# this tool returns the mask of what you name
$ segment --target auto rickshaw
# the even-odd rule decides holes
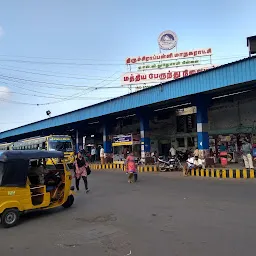
[[[64,153],[56,151],[41,151],[37,150],[15,151],[0,151],[0,217],[2,225],[6,228],[14,226],[18,223],[20,215],[29,211],[39,209],[49,209],[61,206],[68,208],[73,204],[74,200],[73,192],[74,188],[71,187],[72,175],[67,165],[64,160]],[[45,163],[50,159],[54,159],[54,164],[50,168]],[[58,159],[58,163],[56,165],[56,159]]]

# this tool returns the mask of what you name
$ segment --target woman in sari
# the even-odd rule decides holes
[[[75,163],[75,171],[76,187],[77,191],[79,191],[79,187],[80,179],[82,178],[84,182],[86,192],[88,193],[89,191],[88,187],[87,174],[87,169],[88,165],[84,158],[80,152],[78,152],[77,157]]]
[[[134,156],[132,152],[129,155],[129,152],[127,152],[128,155],[126,159],[126,165],[128,176],[128,182],[131,183],[133,182],[134,175],[136,175],[136,165]],[[136,176],[134,181],[138,180]]]

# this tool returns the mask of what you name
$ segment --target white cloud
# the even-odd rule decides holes
[[[9,99],[10,95],[9,90],[9,88],[5,86],[0,86],[0,98],[4,99]],[[1,102],[1,99],[0,100]]]
[[[0,37],[3,36],[4,32],[3,28],[0,26]]]

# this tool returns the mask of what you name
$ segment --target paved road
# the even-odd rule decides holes
[[[256,206],[255,202],[256,184],[255,180],[222,180],[195,178],[191,177],[183,178],[176,175],[159,173],[150,173],[140,174],[140,181],[136,184],[127,184],[126,175],[121,172],[108,172],[94,172],[89,179],[91,190],[91,194],[85,194],[82,190],[77,196],[75,206],[67,210],[62,209],[47,211],[39,213],[31,213],[22,219],[20,225],[11,229],[0,228],[0,254],[5,256],[10,255],[49,255],[88,255],[93,256],[108,255],[119,256],[128,255],[143,256],[162,256],[179,255],[183,256],[190,255],[202,256],[255,255],[256,223]]]

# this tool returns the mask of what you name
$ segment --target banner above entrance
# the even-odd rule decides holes
[[[210,48],[206,48],[204,49],[200,49],[196,50],[179,52],[175,53],[170,52],[170,53],[163,54],[163,53],[151,55],[144,56],[132,57],[126,58],[126,64],[132,65],[135,64],[145,63],[154,62],[164,61],[176,59],[189,58],[199,57],[208,56],[212,55],[212,49]]]
[[[129,72],[122,75],[121,80],[121,84],[124,85],[141,84],[166,82],[172,80],[184,77],[204,71],[215,67],[217,67],[213,65],[209,64],[208,65],[194,66],[189,66],[169,69],[155,70],[140,72]]]

